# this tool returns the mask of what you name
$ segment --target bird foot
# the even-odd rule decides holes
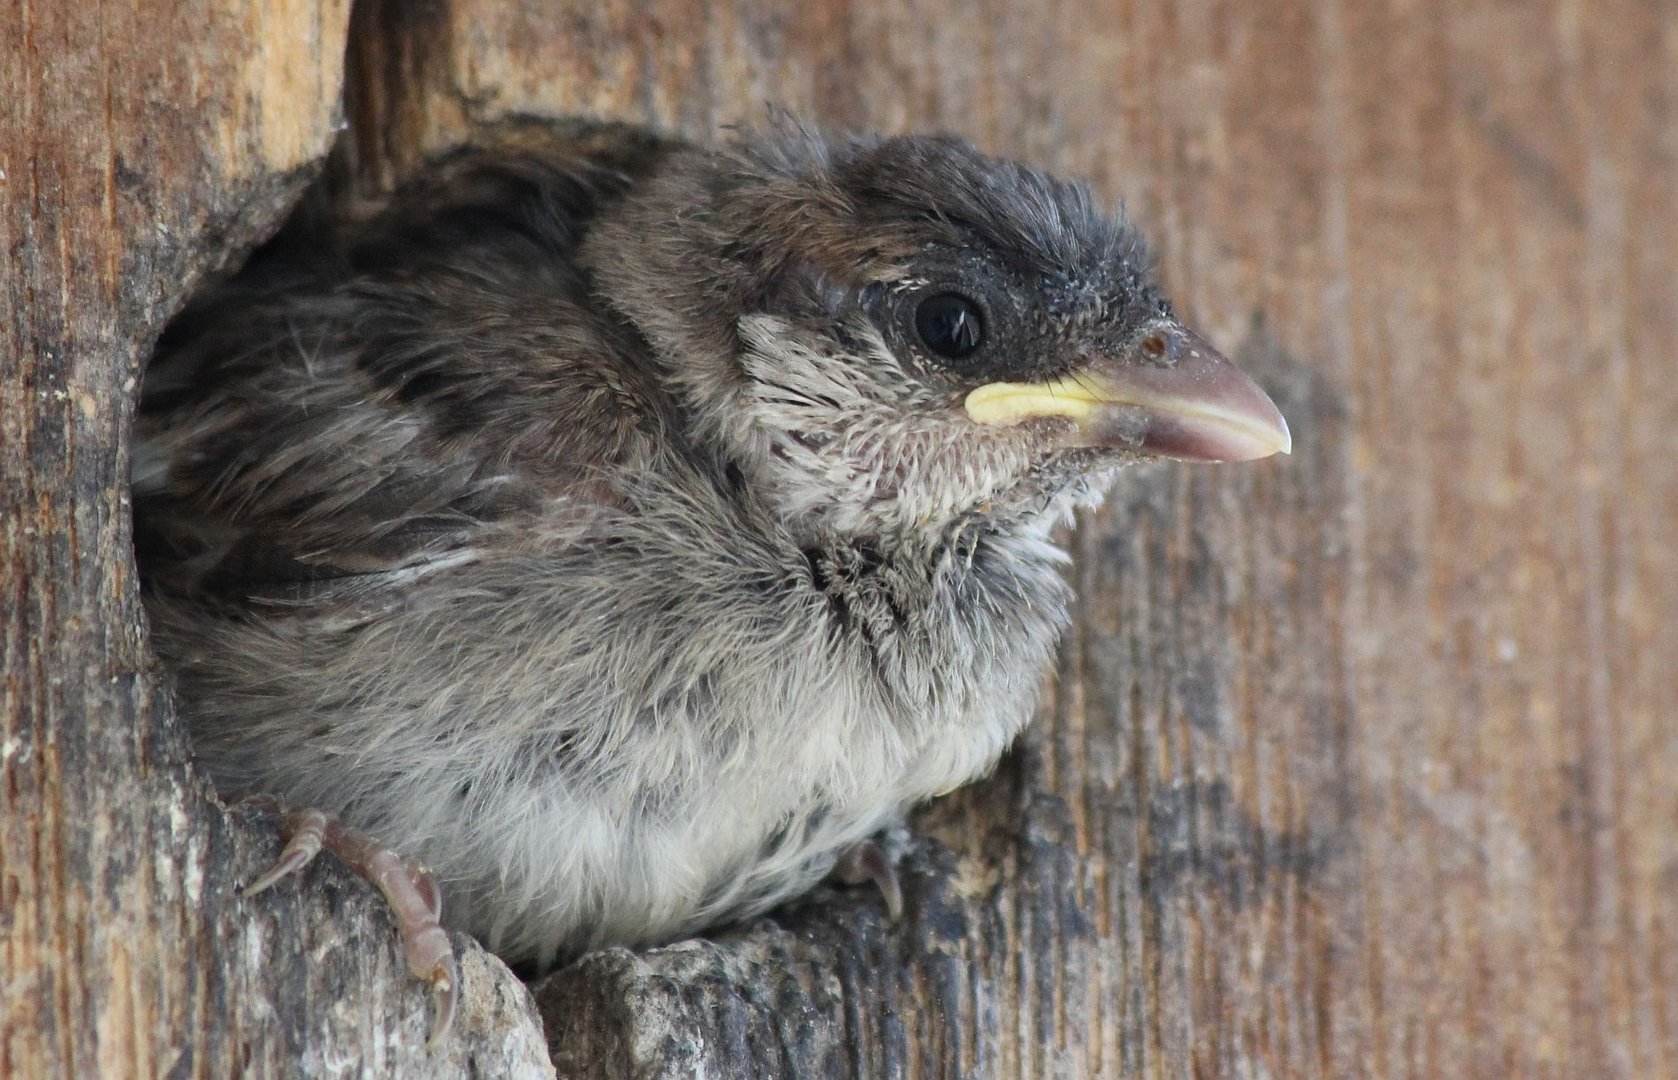
[[[889,919],[895,921],[900,918],[903,907],[903,897],[901,884],[894,860],[880,844],[872,840],[863,840],[842,850],[832,872],[833,876],[843,884],[853,886],[870,883],[878,889],[886,908]]]
[[[456,959],[445,931],[440,927],[441,895],[432,874],[415,860],[405,858],[363,832],[318,809],[284,810],[277,801],[264,796],[246,800],[277,814],[285,844],[277,860],[242,890],[243,897],[253,897],[307,866],[324,848],[379,890],[394,914],[410,973],[430,986],[436,1010],[427,1044],[433,1048],[451,1026],[458,1001],[460,979]]]

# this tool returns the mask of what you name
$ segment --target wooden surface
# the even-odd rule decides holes
[[[696,135],[759,116],[767,100],[836,126],[958,130],[989,148],[1090,177],[1152,231],[1178,306],[1272,389],[1297,433],[1293,458],[1221,470],[1140,470],[1071,539],[1082,606],[1041,723],[993,779],[921,814],[904,921],[886,927],[872,899],[827,892],[745,929],[644,954],[600,953],[537,989],[563,1073],[1017,1076],[1678,1076],[1678,617],[1678,8],[1669,3],[1052,2],[386,2],[358,4],[349,54],[353,163],[362,182],[380,185],[478,120],[519,110],[643,119]],[[0,1068],[123,1065],[149,1075],[187,1045],[186,1070],[219,1075],[236,1045],[267,1069],[295,1054],[387,1069],[369,1032],[400,1031],[393,1053],[412,1053],[424,1003],[403,981],[376,903],[331,872],[256,915],[271,966],[291,933],[354,941],[331,993],[314,987],[320,965],[291,963],[278,987],[248,955],[252,909],[229,894],[273,839],[225,822],[180,764],[185,742],[144,679],[118,479],[134,362],[183,287],[271,225],[330,135],[341,8],[222,2],[210,10],[38,4],[0,13],[8,110],[0,112],[3,397],[4,683],[0,800]]]
[[[0,442],[0,1060],[2,1077],[353,1075],[475,1068],[485,1075],[540,1075],[548,1066],[528,995],[498,962],[473,949],[464,957],[468,1004],[462,1036],[433,1057],[424,1050],[429,1004],[407,972],[381,903],[334,865],[311,870],[307,888],[281,886],[257,902],[239,901],[235,890],[278,851],[273,826],[247,811],[230,818],[210,801],[208,785],[187,768],[184,730],[162,710],[136,601],[125,488],[127,427],[139,365],[162,321],[197,279],[275,224],[331,141],[348,16],[342,3],[21,3],[0,7]]]

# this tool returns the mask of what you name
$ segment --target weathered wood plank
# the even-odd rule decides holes
[[[336,117],[347,16],[346,3],[25,3],[0,9],[0,311],[0,669],[0,1074],[19,1077],[106,1076],[349,1075],[429,1066],[537,1075],[547,1067],[527,994],[500,964],[474,949],[466,959],[469,1006],[462,1037],[436,1058],[423,1051],[429,1004],[406,976],[384,909],[335,867],[312,872],[307,890],[281,888],[254,904],[238,900],[235,889],[275,851],[272,825],[222,811],[187,764],[185,733],[166,711],[147,659],[134,585],[125,482],[125,439],[139,364],[161,322],[198,278],[272,229],[326,150]]]
[[[623,3],[519,11],[460,1],[386,32],[430,42],[429,64],[389,87],[374,114],[410,138],[367,159],[389,171],[474,118],[527,108],[640,118],[703,135],[774,100],[831,123],[882,128],[949,126],[995,148],[1093,176],[1155,230],[1174,291],[1217,339],[1240,349],[1285,400],[1302,438],[1293,460],[1209,474],[1161,469],[1138,476],[1075,539],[1084,609],[1044,724],[991,787],[940,803],[920,823],[930,837],[907,925],[883,937],[819,904],[720,946],[597,959],[549,989],[553,1004],[634,1000],[648,1007],[619,1015],[621,1038],[726,1062],[741,1047],[828,1046],[841,1072],[920,1074],[1267,1072],[1279,1075],[1658,1075],[1678,1068],[1671,1002],[1676,747],[1663,729],[1678,699],[1660,644],[1678,613],[1673,461],[1660,442],[1678,407],[1664,363],[1678,343],[1674,67],[1678,14],[1661,5],[1339,4],[814,5]],[[600,1036],[574,1025],[552,1034],[564,1050]]]
[[[1083,605],[1040,725],[989,784],[942,800],[920,815],[905,921],[887,928],[869,898],[829,893],[711,942],[594,956],[542,987],[551,1044],[565,1072],[610,1076],[631,1066],[844,1075],[1662,1076],[1678,1073],[1677,739],[1671,626],[1678,622],[1678,379],[1678,9],[1629,1],[1373,5],[1344,0],[1134,3],[524,3],[360,3],[350,53],[354,164],[363,183],[384,183],[479,120],[518,110],[642,119],[698,135],[759,115],[766,100],[838,126],[955,129],[994,149],[1090,176],[1151,228],[1181,306],[1276,392],[1299,437],[1293,459],[1225,471],[1141,471],[1071,538]],[[240,1038],[269,1070],[304,1050],[319,989],[282,997],[226,949],[251,923],[222,874],[260,859],[186,778],[179,732],[155,718],[114,495],[131,364],[183,285],[270,222],[328,136],[341,10],[283,7],[264,17],[229,1],[181,16],[206,34],[159,42],[151,8],[25,6],[3,16],[4,86],[25,90],[0,124],[6,305],[3,437],[6,662],[0,876],[8,992],[0,1064],[158,1069],[181,1046],[192,1069],[219,1072]],[[333,905],[348,903],[356,969],[341,994],[371,1046],[381,1018],[415,1038],[423,1019],[365,892],[326,872],[329,896],[265,908],[267,949],[295,924],[329,942]],[[307,986],[313,967],[292,966],[279,986]]]

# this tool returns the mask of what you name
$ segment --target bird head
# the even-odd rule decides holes
[[[827,139],[785,128],[745,138],[727,153],[676,154],[656,181],[594,234],[588,257],[606,295],[648,336],[698,438],[717,449],[789,522],[844,533],[883,535],[942,529],[974,515],[1045,519],[1099,496],[1111,472],[1126,462],[1160,457],[1202,462],[1250,460],[1290,450],[1287,424],[1263,390],[1178,319],[1153,278],[1145,243],[1121,217],[1103,212],[1086,188],[977,151],[963,141],[939,137]]]

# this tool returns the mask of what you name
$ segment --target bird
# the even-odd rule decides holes
[[[244,793],[281,815],[286,848],[249,895],[302,868],[324,845],[389,897],[412,970],[438,995],[433,1037],[447,1028],[458,980],[444,927],[465,931],[510,962],[544,970],[602,945],[649,946],[762,912],[831,876],[878,883],[889,908],[900,903],[891,857],[874,838],[902,824],[908,808],[985,775],[1029,721],[1071,601],[1055,527],[1101,499],[1122,467],[1147,460],[1246,462],[1291,449],[1288,425],[1265,392],[1175,314],[1139,228],[1080,183],[989,154],[952,135],[827,134],[780,116],[705,142],[621,124],[522,117],[488,125],[379,196],[322,185],[244,267],[206,290],[167,328],[144,372],[132,463],[135,548],[152,641],[190,731],[196,761],[223,794]]]

